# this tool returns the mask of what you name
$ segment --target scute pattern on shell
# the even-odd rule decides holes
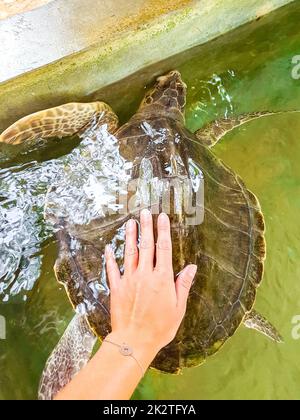
[[[205,147],[196,143],[192,135],[178,127],[181,138],[185,136],[188,147],[189,155],[196,162],[204,173],[205,183],[205,219],[202,225],[194,227],[186,239],[184,238],[180,250],[184,249],[186,263],[195,262],[199,268],[196,279],[189,298],[187,313],[175,340],[162,350],[152,364],[159,369],[175,373],[183,367],[199,365],[209,356],[218,351],[222,346],[235,332],[246,316],[252,309],[255,302],[257,288],[262,280],[265,255],[264,224],[263,216],[257,198],[245,186],[241,179],[229,168],[218,159]],[[174,248],[174,261],[178,260],[179,256]],[[196,255],[196,259],[192,260],[192,255]],[[181,240],[177,238],[175,242]]]

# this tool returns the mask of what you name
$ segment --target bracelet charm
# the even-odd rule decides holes
[[[132,356],[133,352],[132,348],[127,345],[128,344],[123,343],[120,347],[120,353],[125,356]]]
[[[124,343],[121,345],[118,344],[111,341],[107,339],[106,339],[102,342],[104,343],[108,343],[113,345],[119,348],[119,350],[120,354],[124,356],[131,357],[136,362],[140,369],[142,373],[142,376],[144,376],[145,372],[142,366],[133,353],[134,353],[132,347],[131,347],[125,343]]]

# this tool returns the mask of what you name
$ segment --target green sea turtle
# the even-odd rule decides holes
[[[6,130],[0,137],[1,142],[17,144],[39,138],[64,137],[80,132],[85,134],[92,125],[94,131],[102,127],[117,139],[120,155],[130,164],[127,168],[128,179],[136,182],[134,191],[129,192],[134,204],[127,211],[96,218],[86,225],[71,225],[57,217],[59,253],[55,268],[57,278],[65,287],[71,302],[77,313],[47,362],[40,384],[39,398],[50,399],[89,361],[97,336],[102,339],[110,332],[109,291],[106,281],[103,256],[105,244],[113,241],[125,222],[131,217],[138,217],[140,205],[149,203],[140,197],[149,193],[149,184],[154,190],[156,211],[162,205],[161,196],[164,187],[172,184],[173,192],[170,196],[175,204],[170,211],[174,257],[174,272],[178,273],[189,263],[197,264],[199,269],[189,297],[187,313],[175,339],[159,353],[151,366],[165,372],[176,373],[182,368],[200,365],[209,356],[217,352],[242,323],[250,328],[256,329],[275,341],[280,342],[281,338],[273,326],[263,317],[253,310],[257,291],[262,279],[265,255],[264,220],[258,200],[246,187],[240,177],[213,154],[211,147],[230,130],[253,119],[272,114],[268,112],[255,113],[215,122],[193,134],[184,127],[184,112],[186,101],[186,87],[179,72],[173,71],[158,79],[153,89],[148,92],[136,114],[124,125],[118,129],[118,119],[109,106],[99,102],[87,104],[69,104],[36,113],[22,119]],[[182,210],[183,195],[179,193],[183,185],[190,185],[189,194],[194,197],[204,183],[204,220],[202,203],[194,205],[195,212],[200,211],[200,218],[193,219]],[[119,236],[118,241],[123,243],[125,238]]]

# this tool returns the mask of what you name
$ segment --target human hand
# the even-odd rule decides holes
[[[129,220],[126,227],[126,236],[124,270],[125,275],[121,276],[111,248],[107,247],[105,251],[108,277],[111,293],[111,314],[112,332],[109,339],[122,340],[139,347],[150,349],[150,354],[154,357],[158,351],[172,341],[176,334],[185,314],[188,295],[198,267],[190,264],[180,273],[175,282],[172,263],[172,247],[169,217],[165,214],[160,214],[158,218],[158,236],[156,250],[155,247],[153,229],[153,221],[151,213],[144,209],[141,213],[141,234],[140,251],[137,246],[137,223],[133,220]],[[154,267],[155,256],[157,261]]]

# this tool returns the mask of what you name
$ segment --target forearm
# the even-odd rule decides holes
[[[90,361],[57,396],[55,400],[80,400],[129,399],[143,376],[142,368],[145,372],[157,353],[158,349],[154,349],[153,345],[142,338],[132,335],[115,333],[111,333],[106,339],[110,341],[122,345],[125,341],[133,350],[133,354],[137,361],[133,357],[121,355],[119,347],[107,342],[103,342],[100,349]]]

